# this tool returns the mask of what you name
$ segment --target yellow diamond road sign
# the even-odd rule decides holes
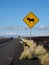
[[[37,16],[33,13],[31,12],[26,16],[24,17],[23,21],[31,28],[39,21],[38,17],[35,17]]]

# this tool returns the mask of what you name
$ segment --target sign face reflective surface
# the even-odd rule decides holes
[[[31,28],[39,21],[38,17],[35,17],[37,16],[33,13],[31,12],[26,16],[25,16],[23,20],[29,27],[30,28]]]

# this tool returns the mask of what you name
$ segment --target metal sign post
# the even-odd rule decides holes
[[[31,33],[32,31],[30,27],[30,29],[30,42],[31,40]]]

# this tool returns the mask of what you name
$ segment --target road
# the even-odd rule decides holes
[[[9,65],[13,59],[13,58],[16,53],[16,49],[18,45],[18,41],[19,42],[17,39],[13,39],[7,42],[3,42],[1,45],[0,43],[0,65]]]

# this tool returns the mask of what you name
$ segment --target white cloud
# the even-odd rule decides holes
[[[0,35],[16,35],[16,33],[14,32],[0,32]]]
[[[4,27],[0,26],[0,30],[28,30],[30,28],[27,26],[28,27],[24,26],[19,27],[17,26],[2,26]],[[49,30],[49,25],[45,26],[41,25],[37,27],[33,27],[33,29],[40,30]]]
[[[41,25],[38,27],[34,27],[34,29],[39,30],[49,30],[49,26],[45,26]]]

